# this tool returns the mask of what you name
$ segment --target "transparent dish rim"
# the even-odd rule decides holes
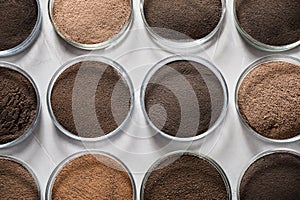
[[[74,41],[64,36],[64,34],[59,31],[54,21],[53,16],[53,9],[54,1],[56,0],[48,0],[48,15],[51,23],[57,35],[69,44],[77,48],[85,50],[97,50],[104,49],[111,46],[116,43],[122,40],[129,31],[133,21],[134,16],[133,11],[133,0],[130,0],[130,14],[126,22],[122,27],[118,33],[107,40],[103,42],[92,44],[85,44]]]
[[[2,57],[6,57],[15,55],[22,52],[23,51],[33,44],[33,43],[37,38],[41,30],[42,18],[42,14],[40,0],[36,0],[38,12],[37,19],[36,23],[30,34],[23,42],[16,46],[10,49],[5,49],[7,50],[0,51],[0,58]]]
[[[189,49],[191,50],[195,49],[205,43],[209,41],[220,29],[222,25],[226,15],[226,0],[221,0],[222,5],[221,16],[217,25],[209,34],[199,39],[188,41],[173,40],[165,38],[161,36],[154,31],[152,29],[148,23],[145,16],[144,11],[144,1],[146,0],[140,0],[140,11],[143,23],[147,31],[150,35],[154,42],[163,48],[169,50],[173,50],[175,49],[180,51],[185,49]]]
[[[227,84],[220,70],[213,64],[209,61],[201,57],[196,56],[184,55],[174,55],[165,58],[161,60],[153,66],[150,69],[147,73],[142,83],[140,95],[140,104],[145,118],[147,122],[152,128],[154,130],[159,133],[167,139],[182,142],[189,142],[199,140],[205,137],[215,131],[218,126],[222,123],[225,118],[227,111],[229,98],[229,94]],[[145,103],[145,92],[149,81],[154,74],[158,70],[165,65],[171,62],[178,61],[182,60],[187,61],[192,61],[201,64],[211,71],[218,79],[222,87],[224,97],[222,110],[216,121],[214,123],[207,131],[199,135],[191,137],[180,137],[172,136],[162,131],[155,126],[152,122],[147,113]]]
[[[135,100],[134,87],[129,75],[123,67],[118,63],[109,58],[103,56],[95,55],[82,55],[84,56],[79,56],[72,59],[66,62],[55,72],[50,81],[48,86],[47,93],[47,107],[51,118],[58,130],[68,137],[78,141],[85,142],[96,142],[104,140],[109,138],[119,133],[122,129],[127,123],[131,117],[133,112]],[[85,61],[90,61],[101,62],[110,66],[114,68],[120,75],[124,80],[129,88],[130,94],[130,105],[129,110],[125,118],[121,124],[117,128],[111,132],[105,135],[97,137],[90,138],[86,137],[78,136],[72,133],[65,128],[60,124],[52,110],[51,97],[53,87],[57,79],[64,71],[66,69],[77,63]]]
[[[133,192],[133,200],[135,200],[137,195],[137,190],[135,181],[133,176],[131,172],[125,163],[117,157],[107,152],[99,150],[85,150],[78,152],[71,155],[66,158],[58,164],[52,172],[49,178],[46,186],[45,199],[47,200],[51,200],[52,198],[52,188],[57,176],[61,170],[65,167],[65,165],[77,158],[87,155],[100,155],[109,158],[113,160],[122,166],[127,173],[131,181],[132,188]]]
[[[224,170],[215,160],[208,156],[203,154],[197,153],[191,151],[187,151],[179,150],[180,151],[176,151],[168,153],[162,156],[151,164],[151,165],[147,170],[142,180],[140,194],[140,199],[143,200],[144,198],[144,191],[145,185],[149,177],[155,168],[160,164],[166,160],[171,157],[179,157],[183,155],[187,155],[194,156],[205,161],[209,162],[209,164],[213,166],[218,172],[222,179],[226,188],[227,193],[228,195],[228,199],[231,200],[232,198],[232,190],[229,179]]]
[[[290,63],[298,65],[300,68],[300,59],[291,56],[285,55],[270,55],[259,58],[247,66],[245,70],[243,71],[238,80],[235,88],[234,99],[235,104],[235,108],[238,114],[239,119],[247,130],[249,130],[246,132],[249,132],[256,137],[266,142],[273,143],[289,143],[297,141],[300,139],[300,134],[297,136],[291,138],[285,139],[273,139],[266,137],[262,135],[257,132],[252,128],[250,126],[243,118],[238,105],[238,96],[239,88],[243,81],[246,76],[253,70],[257,67],[259,67],[261,64],[276,61],[281,61]]]
[[[18,144],[26,139],[30,135],[32,134],[37,125],[39,121],[41,110],[41,101],[38,88],[35,82],[31,76],[23,69],[17,65],[16,65],[12,63],[0,61],[0,69],[1,67],[13,70],[19,73],[25,77],[31,84],[34,89],[36,97],[36,113],[34,118],[28,129],[20,136],[14,140],[4,144],[0,144],[0,149],[8,148],[17,144]]]

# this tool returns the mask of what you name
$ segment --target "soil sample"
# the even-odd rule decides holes
[[[247,124],[255,131],[265,137],[279,140],[292,138],[300,134],[300,66],[286,62],[280,61],[264,62],[257,66],[248,73],[244,78],[238,90],[238,105],[240,113]]]
[[[29,79],[22,74],[14,70],[3,67],[0,66],[0,144],[5,144],[11,142],[15,140],[27,132],[36,117],[37,113],[37,95],[33,86]]]
[[[148,24],[153,30],[155,32],[162,37],[169,39],[176,40],[182,40],[191,39],[195,40],[200,39],[206,36],[214,30],[218,24],[221,18],[222,14],[222,0],[175,0],[177,1],[169,0],[144,0],[143,8],[145,19]]]
[[[272,153],[274,154],[267,155],[260,158],[253,163],[249,167],[244,174],[241,181],[240,186],[239,192],[240,200],[265,199],[274,199],[295,200],[299,199],[300,195],[300,157],[296,155],[288,153]]]
[[[243,30],[253,38],[258,41],[267,45],[280,46],[291,44],[296,42],[300,40],[300,0],[287,0],[283,1],[277,0],[236,0],[236,14],[238,22]]]
[[[73,65],[64,70],[56,80],[52,89],[51,98],[51,106],[57,121],[68,131],[72,134],[85,138],[96,138],[110,133],[119,127],[124,121],[128,114],[131,103],[131,97],[130,90],[126,81],[118,71],[113,67],[101,62],[91,61],[84,61]]]
[[[155,72],[149,81],[146,88],[144,100],[146,111],[152,123],[160,130],[169,135],[184,138],[200,135],[207,131],[217,120],[222,110],[224,98],[222,87],[220,82],[214,73],[202,64],[191,61],[179,60],[167,64],[163,66]]]
[[[131,11],[131,7],[130,0],[87,0],[83,1],[73,0],[54,0],[53,8],[52,12],[53,17],[53,21],[56,28],[65,38],[74,42],[82,44],[96,44],[104,42],[110,39],[120,32],[124,25],[128,22]]]
[[[178,155],[175,154],[164,159],[155,164],[155,167],[151,169],[147,173],[144,187],[142,187],[143,197],[141,200],[182,200],[207,199],[224,200],[229,199],[230,195],[229,196],[230,191],[227,191],[227,187],[221,174],[211,162],[203,158],[193,155],[188,154]]]
[[[134,191],[130,176],[121,164],[109,157],[97,154],[86,154],[69,161],[59,172],[55,178],[52,190],[52,200],[60,200],[64,199],[73,200],[84,200],[88,199],[107,200],[133,200],[133,191]]]
[[[38,187],[36,182],[34,178],[30,172],[21,164],[14,160],[7,158],[0,157],[0,193],[1,199],[17,199],[36,200],[40,200],[40,196]]]
[[[19,1],[11,0],[2,0],[0,3],[0,20],[1,18],[0,27],[0,51],[7,50],[17,46],[26,40],[32,32],[36,24],[38,16],[38,6],[36,0],[17,0]]]

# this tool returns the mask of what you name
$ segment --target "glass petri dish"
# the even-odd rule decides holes
[[[42,193],[41,191],[39,182],[35,174],[31,168],[24,162],[14,157],[5,155],[0,155],[0,160],[4,161],[8,161],[14,164],[15,165],[18,165],[22,167],[22,172],[24,173],[28,173],[33,180],[35,184],[37,191],[38,199],[42,200]],[[12,171],[10,175],[9,173],[10,178],[12,178],[15,176],[19,178],[24,178],[23,182],[27,183],[28,180],[27,179],[26,181],[24,176],[20,176],[20,168],[17,172],[15,168],[13,173]],[[27,194],[22,194],[18,193],[18,195],[29,195]],[[0,174],[3,176],[4,175],[4,171]],[[1,170],[4,170],[2,165],[1,169],[2,168]],[[21,188],[15,188],[18,190]],[[24,196],[21,197],[25,198]],[[10,186],[13,187],[15,186]],[[12,194],[15,195],[17,194]],[[15,167],[17,166],[13,166]],[[1,184],[3,184],[2,182]]]
[[[116,134],[121,131],[123,127],[131,117],[134,106],[134,94],[133,85],[131,80],[125,69],[116,62],[108,58],[95,55],[85,55],[74,58],[62,65],[54,74],[49,84],[47,92],[47,103],[48,111],[55,125],[62,133],[71,138],[79,141],[88,142],[93,142],[106,139]],[[72,83],[69,89],[72,90],[71,109],[68,121],[72,116],[75,127],[73,131],[62,124],[58,119],[57,114],[54,113],[52,96],[56,82],[62,77],[70,77],[74,71],[70,70],[73,66],[79,65],[74,80],[68,80],[66,84]],[[113,123],[114,121],[118,127],[102,133],[102,135],[86,135],[88,130],[97,130],[97,134],[98,134],[98,130],[103,130],[101,126],[98,127],[100,121],[94,121],[98,119],[96,104],[101,105],[106,105],[101,101],[97,103],[96,100],[98,94],[99,94],[98,90],[101,78],[103,78],[104,70],[108,69],[108,68],[113,70],[117,75],[120,81],[116,82],[115,85],[110,85],[103,83],[103,89],[112,89],[111,93],[106,95],[110,95],[110,106],[111,110],[106,113],[104,113],[106,117],[111,113],[113,118],[112,121],[107,121]],[[127,102],[118,104],[118,98],[113,95],[123,91],[119,88],[122,87],[119,83],[123,84],[126,90],[128,89],[128,100],[130,104],[126,110],[120,110],[120,112],[112,109],[118,109],[118,106],[122,107]],[[81,114],[80,110],[87,107],[92,110],[90,111],[96,115],[89,118],[86,116]],[[94,101],[95,108],[89,103],[77,101],[83,97]],[[89,93],[87,97],[82,95],[85,85],[88,85],[90,90],[94,93]],[[93,77],[84,77],[89,73],[88,69],[95,69]],[[93,66],[98,64],[104,66],[105,68],[101,66]],[[67,96],[67,93],[62,95]],[[95,64],[88,64],[90,63],[97,63]],[[104,77],[110,76],[109,74]],[[96,125],[95,129],[92,128]],[[99,70],[103,70],[100,73]],[[59,108],[63,110],[63,107]],[[77,133],[74,131],[80,131]],[[85,123],[89,121],[90,123]],[[90,124],[94,122],[94,124]]]
[[[228,89],[224,78],[219,70],[210,62],[200,57],[175,55],[167,58],[160,61],[149,70],[142,84],[140,96],[140,102],[142,110],[148,124],[158,133],[171,140],[185,142],[195,141],[203,138],[213,132],[222,122],[226,115],[228,103]],[[181,69],[181,64],[177,66],[172,66],[173,63],[181,63],[181,62],[188,64]],[[188,77],[190,74],[197,74],[192,78]],[[172,101],[176,98],[176,102]],[[175,116],[175,120],[171,119]],[[197,86],[202,87],[197,89]],[[147,88],[150,88],[149,93]],[[177,111],[172,110],[177,108]],[[161,90],[160,93],[156,91]]]
[[[86,44],[78,42],[75,41],[65,36],[59,29],[56,25],[55,22],[53,15],[53,9],[55,0],[49,0],[48,3],[48,14],[53,27],[54,27],[55,32],[65,41],[69,44],[77,48],[87,50],[94,50],[103,49],[118,43],[119,42],[120,42],[129,31],[134,18],[133,11],[133,0],[129,0],[130,2],[130,14],[127,20],[118,33],[114,35],[107,40],[99,43]]]
[[[4,57],[11,56],[15,55],[23,51],[33,43],[39,34],[41,29],[42,19],[42,14],[40,2],[39,0],[36,0],[37,6],[37,11],[38,13],[36,23],[31,33],[23,42],[16,46],[10,49],[0,51],[0,57]]]
[[[214,172],[218,172],[214,175],[218,174],[221,178],[225,188],[226,188],[227,197],[229,197],[227,199],[231,200],[232,198],[232,193],[230,184],[229,180],[224,171],[216,161],[211,158],[207,156],[195,153],[188,151],[176,151],[165,155],[153,163],[144,176],[141,187],[140,195],[140,199],[143,200],[145,199],[145,190],[147,182],[152,173],[156,171],[157,170],[162,170],[166,169],[166,167],[170,166],[175,162],[180,159],[184,156],[187,156],[199,159],[199,163],[200,161],[204,162],[207,167],[207,165],[213,168]],[[204,170],[200,170],[199,173],[213,173],[211,172],[207,172],[208,169]],[[181,168],[177,166],[173,166],[175,171]],[[156,186],[161,186],[162,188],[162,184],[157,182]],[[208,177],[212,176],[212,174],[205,176]],[[176,181],[181,182],[181,178]],[[184,163],[181,159],[180,163]],[[184,189],[180,188],[180,192]],[[214,177],[216,181],[216,179],[218,178]],[[192,176],[187,176],[190,177]]]
[[[88,156],[92,156],[99,161],[99,164],[107,166],[107,168],[120,172],[126,172],[127,175],[130,180],[132,189],[132,199],[135,200],[136,198],[136,187],[134,179],[132,175],[132,174],[128,168],[121,160],[114,156],[108,153],[101,151],[92,150],[90,151],[86,150],[86,151],[79,152],[72,155],[63,160],[54,170],[51,175],[48,181],[46,188],[45,199],[47,200],[51,200],[52,198],[53,188],[55,184],[55,181],[62,171],[67,172],[67,171],[66,167],[74,162],[81,160],[79,159],[84,159]],[[85,164],[84,163],[88,162],[90,161],[85,161],[81,166]],[[87,179],[89,177],[83,176]],[[76,167],[80,167],[80,166],[76,166]],[[82,172],[81,175],[83,175]],[[113,168],[116,167],[115,169]]]
[[[249,133],[262,140],[266,142],[275,143],[286,143],[298,141],[300,139],[300,135],[298,135],[294,137],[283,139],[273,139],[265,136],[259,133],[252,128],[245,119],[242,114],[238,104],[238,99],[239,101],[238,95],[240,87],[243,82],[244,78],[252,71],[258,67],[265,63],[280,61],[281,62],[285,62],[290,63],[296,65],[300,67],[300,60],[296,58],[290,56],[284,55],[269,55],[271,56],[266,56],[259,59],[250,64],[244,71],[239,78],[235,89],[235,106],[240,120],[244,126],[245,126]]]
[[[170,31],[170,30],[165,29],[158,27],[151,27],[147,21],[144,12],[144,4],[145,0],[140,0],[140,10],[143,22],[145,27],[155,43],[156,43],[160,46],[173,51],[174,49],[178,50],[195,49],[199,46],[209,41],[217,32],[221,27],[225,17],[226,9],[226,2],[225,0],[221,0],[222,5],[221,16],[216,26],[210,33],[203,37],[195,40],[183,34],[173,30],[172,29],[170,33],[171,34],[179,34],[179,35],[184,37],[185,39],[176,40],[170,39],[163,37],[154,30],[159,30],[164,29],[161,31]]]
[[[237,16],[236,5],[237,0],[234,0],[233,3],[233,14],[235,26],[238,31],[243,38],[251,45],[260,50],[272,52],[281,52],[289,50],[294,48],[300,45],[300,40],[296,42],[290,44],[279,46],[271,45],[263,43],[255,39],[251,36],[242,28],[240,24]]]
[[[3,148],[7,148],[15,145],[21,142],[31,134],[37,125],[39,120],[41,110],[41,106],[39,92],[37,86],[34,81],[28,73],[18,66],[11,63],[1,61],[0,64],[0,69],[3,68],[5,68],[16,72],[24,77],[29,81],[33,88],[35,93],[36,101],[36,112],[34,117],[28,128],[19,136],[15,139],[6,143],[2,144],[0,144],[0,149]]]
[[[237,199],[240,200],[241,198],[240,189],[241,191],[241,184],[245,175],[251,167],[255,170],[266,171],[268,168],[270,171],[271,165],[272,163],[267,164],[263,164],[263,166],[253,166],[258,163],[260,162],[258,161],[264,162],[262,161],[268,162],[266,161],[271,161],[275,163],[279,159],[272,158],[272,159],[267,157],[269,156],[284,155],[293,156],[297,156],[299,160],[300,158],[300,153],[290,149],[276,149],[272,150],[268,150],[258,154],[259,155],[254,156],[240,175],[238,180],[237,189],[236,196],[237,194]],[[269,182],[267,188],[271,189],[272,188],[275,188],[271,186],[274,182]],[[278,189],[277,187],[274,191],[277,189]],[[286,187],[284,190],[286,191]],[[271,199],[270,197],[267,199]],[[270,176],[270,174],[267,175]],[[281,164],[280,167],[282,166]],[[257,183],[260,184],[262,183]]]

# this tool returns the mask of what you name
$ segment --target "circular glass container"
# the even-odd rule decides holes
[[[269,155],[279,153],[287,153],[295,155],[300,157],[300,154],[297,152],[293,150],[287,149],[276,149],[274,150],[268,150],[261,153],[260,153],[253,158],[251,160],[243,170],[239,177],[237,186],[237,190],[236,194],[237,196],[237,200],[240,200],[240,187],[243,177],[245,174],[248,168],[257,161],[262,158]]]
[[[133,193],[133,200],[135,200],[137,195],[136,194],[136,185],[133,177],[132,174],[128,168],[121,160],[114,156],[108,153],[101,151],[97,151],[91,150],[93,151],[85,150],[87,151],[82,151],[74,154],[68,157],[61,162],[54,170],[50,176],[46,187],[45,200],[52,200],[52,190],[56,177],[59,173],[65,166],[66,165],[73,160],[82,156],[91,154],[94,155],[100,155],[111,159],[122,166],[124,170],[126,170],[127,173],[131,181]]]
[[[235,105],[239,118],[242,123],[252,135],[261,139],[264,141],[274,143],[285,143],[292,142],[296,141],[300,139],[300,135],[297,136],[292,138],[286,139],[272,139],[264,136],[256,132],[244,119],[239,109],[238,102],[238,94],[239,88],[244,79],[250,72],[261,64],[264,63],[275,61],[282,61],[291,63],[300,66],[300,60],[296,58],[290,56],[284,55],[269,55],[271,56],[266,56],[259,59],[250,64],[244,71],[239,78],[235,89]]]
[[[31,45],[35,40],[39,34],[41,29],[42,19],[42,14],[40,2],[39,0],[36,0],[38,10],[38,14],[36,23],[31,33],[27,38],[26,40],[25,40],[20,44],[10,49],[5,50],[1,51],[0,52],[0,57],[12,56],[13,55],[17,54],[21,52]]]
[[[153,39],[153,41],[157,43],[158,45],[166,48],[170,50],[178,49],[179,50],[194,48],[203,44],[210,40],[216,33],[220,28],[224,20],[226,11],[226,2],[225,0],[221,0],[222,4],[222,11],[221,16],[217,25],[210,33],[202,38],[194,40],[193,39],[183,40],[173,40],[165,38],[156,33],[153,29],[148,23],[145,16],[144,11],[144,1],[146,0],[140,0],[140,10],[143,22],[148,32]]]
[[[198,140],[203,138],[211,133],[221,124],[225,117],[227,112],[228,102],[228,90],[226,82],[223,76],[219,70],[210,62],[200,57],[190,56],[185,56],[175,55],[166,58],[160,61],[156,64],[148,71],[144,80],[142,84],[140,96],[140,102],[142,110],[147,122],[155,131],[159,133],[163,136],[171,140],[184,142],[188,142]],[[161,130],[153,124],[146,110],[145,99],[145,93],[149,82],[153,75],[162,67],[169,63],[173,62],[175,61],[190,61],[201,64],[213,74],[218,80],[222,88],[223,97],[222,102],[223,105],[220,113],[216,120],[213,124],[209,126],[208,130],[201,134],[191,137],[178,137],[170,135]],[[199,74],[205,76],[207,74]]]
[[[234,0],[233,3],[233,10],[234,22],[236,27],[238,31],[242,36],[248,43],[256,48],[264,51],[275,52],[281,52],[286,51],[290,49],[294,48],[300,45],[300,40],[294,43],[280,46],[269,45],[261,42],[255,39],[251,36],[241,27],[237,17],[236,6],[236,1],[238,0]]]
[[[130,14],[128,19],[119,32],[115,35],[106,41],[100,43],[92,44],[85,44],[79,43],[70,39],[69,39],[62,34],[58,29],[55,24],[53,17],[53,11],[54,1],[56,0],[49,0],[48,3],[48,14],[53,27],[54,27],[55,32],[64,40],[69,44],[77,48],[87,50],[94,50],[103,49],[113,45],[117,43],[121,40],[122,40],[124,36],[128,33],[134,18],[133,11],[133,0],[130,0]]]
[[[5,144],[0,144],[0,149],[10,147],[19,143],[29,136],[33,131],[37,125],[39,120],[41,110],[41,106],[39,92],[37,86],[34,81],[28,73],[18,66],[11,63],[5,62],[0,61],[0,67],[2,67],[10,69],[15,71],[23,75],[32,85],[35,91],[37,105],[36,103],[36,114],[30,126],[29,127],[21,136],[14,140]]]
[[[0,154],[0,159],[6,159],[14,162],[20,164],[23,168],[29,172],[31,176],[34,180],[37,187],[39,198],[41,200],[42,200],[42,193],[40,187],[39,181],[38,181],[37,177],[33,171],[29,166],[29,165],[22,161],[16,158],[11,156],[1,155]]]
[[[103,140],[108,138],[114,135],[119,132],[130,118],[131,117],[134,106],[134,91],[132,82],[128,74],[123,67],[116,62],[108,58],[100,56],[94,55],[83,55],[85,56],[80,56],[73,59],[69,61],[64,64],[56,71],[51,80],[48,87],[47,94],[47,101],[48,111],[56,127],[63,133],[67,136],[71,138],[79,141],[88,142],[93,142]],[[85,61],[94,61],[103,63],[108,65],[115,69],[120,75],[124,80],[128,87],[130,92],[130,107],[127,115],[121,124],[116,129],[109,133],[105,135],[98,137],[91,138],[81,137],[74,134],[69,131],[60,124],[55,115],[52,108],[51,100],[51,96],[53,88],[54,85],[59,76],[68,68],[75,64],[80,62],[84,62]]]
[[[232,198],[232,193],[230,184],[229,180],[221,166],[214,160],[211,158],[210,157],[195,153],[188,151],[176,151],[167,154],[155,161],[147,171],[143,178],[141,188],[140,195],[140,199],[143,200],[144,200],[144,190],[148,179],[151,174],[157,167],[158,166],[165,161],[170,158],[174,159],[178,158],[183,155],[189,155],[197,157],[205,161],[209,162],[209,164],[213,166],[218,172],[222,178],[226,188],[228,195],[228,199],[231,200]]]

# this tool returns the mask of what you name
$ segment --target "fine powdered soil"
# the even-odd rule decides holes
[[[129,174],[118,162],[106,156],[95,154],[88,154],[79,157],[71,161],[64,166],[58,174],[55,180],[52,190],[52,200],[62,200],[66,199],[71,200],[85,200],[89,199],[106,200],[133,200],[133,188]]]
[[[84,61],[71,66],[61,73],[54,84],[51,95],[51,104],[53,112],[58,122],[66,129],[73,134],[81,137],[92,138],[103,136],[113,131],[121,125],[128,114],[131,102],[130,98],[130,90],[125,80],[119,72],[112,67],[101,62],[88,61]]]
[[[0,0],[0,20],[1,18],[0,27],[0,51],[7,50],[12,48],[20,44],[28,38],[32,31],[37,21],[38,13],[38,8],[36,0]]]
[[[250,127],[263,136],[273,139],[286,139],[294,137],[300,134],[300,66],[285,62],[277,61],[272,62],[268,62],[261,64],[248,73],[240,85],[238,92],[238,104],[240,112],[243,118]]]
[[[172,156],[165,159],[158,164],[149,172],[150,174],[143,189],[144,195],[142,200],[181,200],[208,199],[223,200],[230,199],[224,182],[222,177],[216,168],[211,163],[204,159],[193,155],[183,155],[179,156]]]
[[[27,169],[20,164],[13,160],[5,158],[0,158],[0,195],[1,199],[17,199],[36,200],[40,200],[40,197],[37,185],[36,184],[35,180]]]
[[[240,193],[240,200],[266,199],[295,200],[299,199],[300,195],[300,157],[293,154],[285,153],[275,153],[263,157],[254,162],[246,171],[241,181],[239,193]]]
[[[222,4],[221,0],[188,0],[190,1],[182,0],[145,0],[143,9],[145,18],[149,26],[152,27],[155,32],[161,36],[168,39],[178,40],[187,39],[194,39],[194,40],[202,38],[206,36],[215,29],[220,20],[222,13]]]
[[[12,141],[18,138],[26,132],[32,123],[37,113],[37,97],[33,86],[29,80],[24,76],[18,72],[14,70],[3,67],[0,67],[0,144],[4,144]]]
[[[265,44],[279,46],[290,44],[294,43],[300,40],[300,1],[298,0],[236,0],[236,13],[238,21],[242,29],[252,37],[256,40]]]
[[[120,31],[128,20],[130,15],[131,9],[130,0],[87,0],[83,1],[73,0],[54,0],[53,11],[53,18],[54,24],[58,30],[63,36],[72,41],[83,44],[95,44],[103,42],[108,40],[120,32]]]
[[[144,101],[146,110],[151,121],[158,129],[169,135],[183,138],[196,136],[206,132],[209,128],[218,118],[221,112],[224,98],[221,84],[216,76],[206,67],[198,63],[190,61],[181,60],[166,64],[156,71],[149,81],[146,88]]]

